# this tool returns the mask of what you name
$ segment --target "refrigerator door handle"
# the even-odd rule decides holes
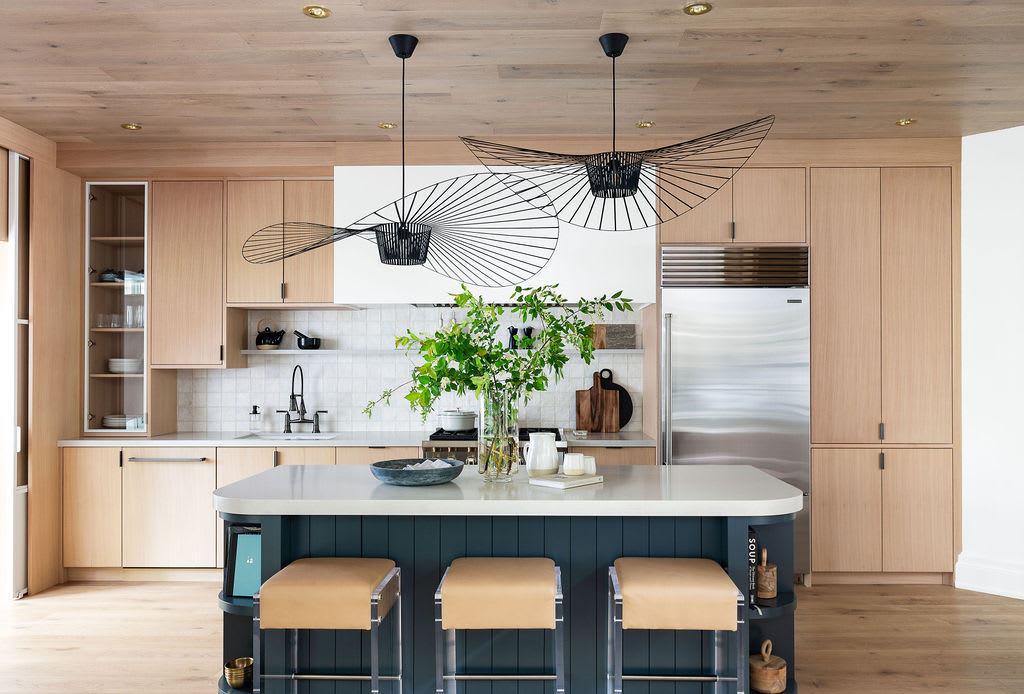
[[[671,358],[672,334],[672,313],[665,313],[663,317],[661,355],[661,392],[662,396],[661,411],[662,459],[662,465],[672,465],[672,410],[671,375],[672,363]]]

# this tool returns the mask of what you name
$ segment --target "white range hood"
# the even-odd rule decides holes
[[[656,296],[656,229],[627,232],[600,232],[560,223],[558,244],[550,261],[526,286],[558,283],[560,292],[571,300],[621,291],[639,306],[655,302]],[[380,263],[376,244],[357,237],[335,243],[335,283],[334,302],[340,304],[449,304],[452,295],[460,291],[459,283],[419,266],[388,266]],[[337,166],[335,170],[335,225],[342,226],[352,223],[401,197],[401,168],[394,166]],[[414,191],[440,181],[463,175],[486,172],[482,166],[407,167],[407,190]],[[511,287],[491,288],[470,286],[472,290],[489,301],[502,302],[509,300]]]

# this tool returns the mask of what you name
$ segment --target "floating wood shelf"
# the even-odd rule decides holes
[[[121,328],[99,327],[95,327],[88,329],[92,332],[109,333],[140,333],[144,332],[144,328]]]
[[[100,373],[89,374],[91,378],[105,378],[109,379],[124,378],[143,378],[145,374],[141,373],[123,374]]]
[[[141,236],[93,236],[88,240],[101,244],[113,246],[143,246],[145,239]]]
[[[144,280],[133,281],[129,282],[90,282],[90,286],[100,288],[117,288],[124,290],[126,286],[135,289],[140,287],[144,282]],[[141,291],[130,291],[125,293],[129,295],[136,295],[141,296],[145,293]]]
[[[320,354],[393,354],[404,353],[404,350],[392,349],[326,349],[310,350],[288,349],[269,350],[247,349],[241,351],[241,354],[253,356],[293,356],[297,355],[308,356]]]

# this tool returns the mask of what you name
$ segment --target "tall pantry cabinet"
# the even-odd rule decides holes
[[[812,568],[818,572],[888,571],[909,572],[952,572],[953,552],[952,448],[953,438],[952,173],[950,167],[908,167],[904,168],[814,168],[810,174],[812,385]]]

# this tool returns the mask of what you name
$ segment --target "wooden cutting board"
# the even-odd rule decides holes
[[[602,386],[600,372],[593,372],[593,386],[589,389],[576,391],[576,428],[593,432],[608,433],[614,433],[619,431],[620,422],[619,407],[619,392],[614,389],[607,389]]]

